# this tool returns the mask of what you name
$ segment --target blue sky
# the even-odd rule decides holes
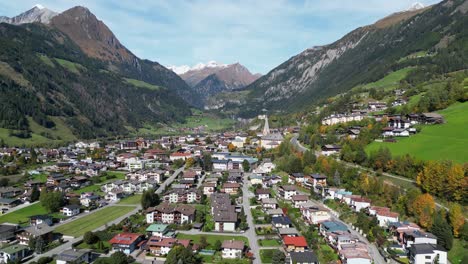
[[[355,28],[369,24],[391,13],[406,9],[413,4],[416,0],[304,0],[300,1],[272,0],[192,0],[188,1],[170,0],[33,0],[22,0],[18,1],[0,1],[0,15],[13,16],[29,9],[36,4],[40,4],[54,11],[61,12],[73,6],[80,5],[88,7],[98,18],[106,23],[124,45],[141,58],[157,61],[164,65],[191,65],[212,60],[224,63],[240,62],[254,72],[266,73],[286,60],[309,47],[331,43]],[[425,5],[434,4],[439,0],[417,0]]]

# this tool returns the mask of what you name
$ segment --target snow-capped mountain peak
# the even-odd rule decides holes
[[[40,4],[37,4],[33,6],[33,8],[37,8],[42,10],[42,9],[46,8],[44,6]]]
[[[186,73],[190,71],[197,71],[202,70],[206,68],[223,68],[228,66],[230,65],[226,64],[219,63],[215,61],[209,61],[206,63],[198,63],[195,65],[191,67],[189,65],[173,66],[167,66],[167,68],[180,75]]]
[[[425,8],[425,5],[419,2],[416,2],[412,4],[407,10],[408,11],[414,11]]]

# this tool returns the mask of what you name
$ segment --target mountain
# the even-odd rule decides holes
[[[76,43],[88,57],[99,59],[107,63],[107,68],[112,71],[125,75],[129,77],[172,89],[180,96],[189,103],[194,106],[201,106],[201,100],[197,94],[189,87],[174,73],[158,63],[147,60],[142,60],[136,56],[124,46],[118,40],[109,28],[85,7],[77,6],[63,12],[50,20],[50,25],[64,33]]]
[[[211,61],[205,64],[201,63],[197,64],[193,67],[185,66],[174,66],[170,67],[174,72],[178,72],[179,76],[191,87],[193,87],[194,91],[200,95],[204,101],[208,98],[222,92],[226,92],[240,89],[245,87],[253,82],[262,75],[257,74],[253,74],[244,66],[238,63],[230,64],[221,64],[214,61]]]
[[[468,0],[446,0],[434,6],[393,14],[371,25],[357,28],[332,44],[310,48],[295,56],[280,65],[245,88],[241,93],[222,96],[222,98],[236,98],[237,103],[215,100],[212,104],[224,107],[223,111],[231,111],[242,116],[252,116],[258,113],[263,109],[270,111],[298,111],[327,98],[349,90],[358,85],[374,82],[394,71],[404,68],[413,67],[412,76],[425,79],[430,78],[430,74],[425,73],[441,74],[468,68],[468,15]],[[406,59],[410,55],[420,52],[425,56]]]
[[[98,20],[87,8],[75,7],[46,20],[33,20],[41,23],[13,23],[11,19],[8,23],[0,23],[0,101],[0,129],[8,129],[10,135],[25,138],[41,138],[59,139],[56,132],[59,128],[67,127],[78,138],[91,138],[127,134],[130,129],[142,127],[147,124],[167,123],[177,121],[181,122],[191,113],[190,107],[184,99],[193,104],[199,104],[198,95],[176,74],[156,62],[140,59],[123,46],[105,24]],[[34,10],[45,10],[35,6]]]
[[[17,25],[28,23],[33,23],[37,22],[47,24],[49,23],[51,19],[57,15],[57,13],[50,10],[40,5],[36,5],[31,9],[19,15],[12,18],[9,18],[4,16],[0,16],[0,23],[3,23],[1,22]]]

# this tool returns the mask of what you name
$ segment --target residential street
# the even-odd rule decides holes
[[[156,191],[155,193],[159,195],[164,191],[166,187],[170,185],[184,169],[184,166],[182,166],[182,167],[178,169],[163,183],[161,185]]]
[[[254,264],[261,264],[260,253],[260,249],[258,244],[258,240],[257,236],[255,232],[255,226],[253,221],[253,217],[251,213],[249,199],[254,196],[248,189],[249,185],[248,174],[244,175],[242,190],[243,194],[242,198],[244,211],[246,215],[249,228],[244,234],[249,240],[251,251],[254,254],[255,258],[253,261]]]

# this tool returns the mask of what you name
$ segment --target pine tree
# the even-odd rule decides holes
[[[452,248],[453,242],[453,236],[451,228],[446,219],[445,212],[439,211],[441,212],[436,213],[433,221],[433,225],[432,226],[431,231],[437,238],[437,243],[446,249],[449,250]]]

